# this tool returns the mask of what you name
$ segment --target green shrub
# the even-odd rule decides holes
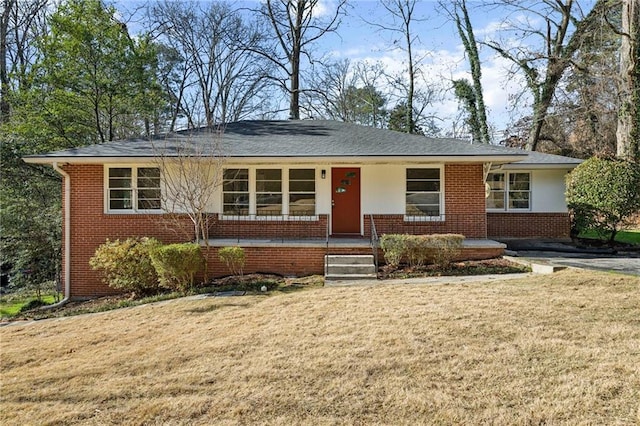
[[[218,254],[220,261],[224,263],[227,267],[232,275],[242,275],[245,262],[245,253],[243,248],[235,246],[230,247],[223,247],[218,250]]]
[[[201,270],[204,265],[204,260],[200,245],[192,243],[180,243],[178,244],[171,244],[157,247],[151,254],[151,260],[159,279],[160,285],[165,288],[175,291],[185,292],[193,286],[196,273]]]
[[[383,253],[386,263],[391,266],[396,267],[399,265],[405,255],[407,247],[406,246],[406,242],[407,234],[385,234],[380,237],[380,247],[383,251]]]
[[[430,250],[431,254],[431,259],[436,266],[440,269],[447,269],[451,263],[461,252],[464,236],[457,234],[435,234],[433,235],[426,236],[427,242],[425,243]]]
[[[584,231],[593,230],[603,236],[608,235],[611,243],[615,239],[616,233],[624,227],[629,219],[640,210],[640,164],[620,160],[596,158],[595,157],[585,161],[573,170],[567,177],[567,198],[568,206],[572,213],[572,225],[574,234]]]
[[[156,293],[160,288],[156,271],[151,262],[150,253],[161,244],[154,238],[129,238],[123,241],[118,240],[112,241],[108,240],[97,249],[94,256],[89,261],[90,267],[101,272],[103,281],[112,288],[133,292],[139,295]]]
[[[383,251],[386,263],[396,268],[404,259],[410,267],[419,267],[430,261],[443,269],[447,267],[455,257],[459,255],[464,240],[464,236],[457,234],[410,235],[406,234],[384,234],[380,239],[380,246]]]

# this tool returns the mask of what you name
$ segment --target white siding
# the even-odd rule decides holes
[[[567,212],[567,208],[565,194],[566,187],[565,182],[565,177],[568,171],[566,170],[546,169],[548,170],[535,170],[531,171],[532,182],[531,191],[532,212],[545,212],[549,213],[560,212]]]
[[[370,165],[362,167],[361,172],[362,214],[405,214],[405,191],[406,167],[399,165]]]

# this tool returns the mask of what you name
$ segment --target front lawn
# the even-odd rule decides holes
[[[313,288],[306,291],[237,297],[192,297],[94,314],[0,327],[2,342],[0,424],[288,424],[636,424],[640,419],[640,324],[640,279],[628,276],[567,270],[556,274],[501,281],[460,284],[382,284],[371,286]]]
[[[0,298],[0,318],[8,318],[16,316],[24,309],[29,306],[35,307],[37,300],[37,298],[33,296],[21,295],[13,296],[15,295],[3,295]],[[56,301],[56,297],[53,295],[45,295],[41,297],[40,302],[44,305],[52,304]]]
[[[615,239],[616,242],[625,244],[640,245],[640,230],[625,230],[617,232]],[[599,240],[608,241],[608,236],[605,238],[601,237],[597,232],[593,231],[584,231],[579,234],[579,237],[592,240]]]

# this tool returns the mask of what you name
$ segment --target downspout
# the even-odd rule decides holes
[[[69,174],[61,168],[59,166],[57,162],[53,162],[52,166],[54,170],[63,176],[64,182],[64,249],[64,262],[65,278],[64,287],[65,285],[64,297],[60,302],[40,308],[44,310],[54,309],[62,306],[69,302],[71,295],[71,281],[70,277],[71,259],[71,231],[70,227],[71,223],[71,184]]]

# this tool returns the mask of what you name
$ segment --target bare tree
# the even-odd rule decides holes
[[[266,61],[255,53],[264,41],[263,32],[255,22],[249,22],[226,2],[214,2],[203,8],[197,3],[165,0],[150,7],[148,13],[152,20],[153,32],[180,59],[175,62],[174,79],[167,88],[175,103],[174,111],[180,111],[188,116],[188,125],[193,126],[198,122],[197,114],[201,112],[207,127],[217,122],[237,121],[253,113],[260,101],[260,96],[269,82]]]
[[[387,114],[385,107],[387,99],[378,88],[379,82],[385,76],[381,64],[370,64],[366,62],[359,62],[354,65],[348,59],[336,62],[320,65],[310,80],[311,89],[306,94],[302,107],[308,110],[311,116],[325,117],[330,119],[356,123],[374,127],[383,127]]]
[[[166,227],[188,239],[192,238],[209,249],[209,230],[215,217],[211,214],[212,202],[223,182],[223,165],[226,159],[222,154],[222,128],[209,127],[198,130],[199,134],[193,134],[189,131],[179,134],[169,134],[162,144],[154,144],[155,156],[154,160],[160,172],[160,198],[164,214],[159,217]],[[192,232],[188,232],[188,227],[185,227],[185,215],[190,220]],[[204,280],[208,275],[208,269],[205,261]]]
[[[440,7],[443,8],[456,25],[457,31],[462,42],[471,71],[472,80],[470,83],[467,79],[454,81],[454,91],[457,98],[461,101],[469,116],[468,120],[474,141],[489,144],[491,139],[488,126],[486,109],[481,81],[481,63],[477,43],[465,0],[456,0],[452,2],[440,1]]]
[[[335,31],[340,23],[339,19],[346,4],[346,0],[338,0],[334,10],[330,12],[325,16],[321,15],[320,0],[266,0],[262,8],[257,11],[269,22],[274,33],[276,41],[274,46],[270,49],[255,50],[272,61],[280,75],[272,74],[271,77],[283,91],[289,95],[289,118],[296,120],[300,118],[301,71],[301,56],[306,56],[308,60],[312,60],[310,47],[319,39],[326,34]]]
[[[579,5],[573,0],[535,0],[525,1],[503,0],[495,4],[521,14],[523,13],[529,18],[524,21],[517,19],[504,22],[505,34],[515,34],[528,44],[514,46],[506,40],[490,40],[483,43],[514,64],[516,72],[522,73],[527,87],[533,96],[533,111],[530,131],[527,140],[526,149],[536,150],[545,119],[554,98],[555,92],[565,72],[573,60],[574,55],[579,49],[583,39],[598,23],[603,12],[610,6],[608,0],[598,0],[593,8],[587,15],[583,15]],[[543,27],[532,25],[538,20],[544,21]],[[536,44],[542,49],[535,49]]]
[[[27,74],[39,55],[39,51],[36,45],[36,39],[47,32],[46,18],[49,12],[47,8],[50,0],[2,0],[2,12],[0,16],[0,123],[5,122],[9,116],[11,107],[9,96],[11,89],[17,90],[24,89],[27,84]]]
[[[638,161],[640,157],[640,36],[640,5],[637,0],[622,0],[622,20],[620,54],[620,101],[616,136],[617,142],[617,156],[630,161]]]
[[[417,17],[415,11],[417,0],[380,0],[380,4],[386,11],[390,22],[371,22],[365,19],[368,24],[392,35],[392,48],[402,50],[406,55],[406,68],[398,75],[388,75],[388,83],[396,93],[398,102],[390,118],[390,128],[411,133],[417,132],[424,126],[429,127],[433,121],[433,117],[424,117],[424,111],[432,103],[439,92],[434,85],[422,81],[422,87],[418,87],[422,71],[420,65],[425,56],[416,55],[416,46],[421,42],[413,30],[413,26],[417,23],[424,21],[424,18]],[[401,113],[403,119],[399,120]]]

